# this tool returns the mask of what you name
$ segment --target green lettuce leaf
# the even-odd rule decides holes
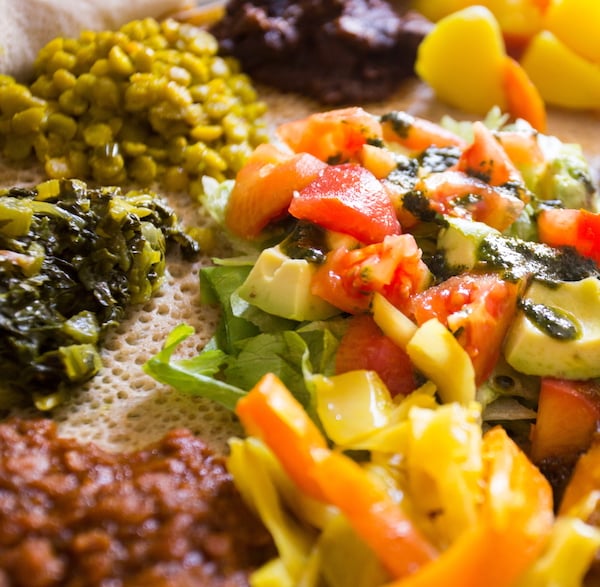
[[[228,355],[217,349],[206,351],[191,359],[176,359],[172,356],[177,347],[187,338],[194,333],[194,328],[183,323],[174,329],[168,336],[161,351],[147,361],[143,367],[144,371],[158,381],[170,385],[181,392],[200,395],[219,403],[230,410],[234,409],[238,399],[244,395],[246,391],[215,378]]]
[[[302,323],[271,315],[249,304],[237,296],[237,290],[251,269],[248,264],[235,265],[227,264],[203,268],[200,273],[201,302],[219,306],[220,320],[213,336],[199,355],[191,359],[179,359],[174,356],[177,346],[195,331],[190,325],[181,324],[171,332],[162,350],[144,364],[144,370],[158,381],[168,384],[180,391],[208,397],[233,410],[238,399],[248,391],[268,372],[277,375],[309,413],[313,413],[310,379],[313,373],[333,374],[335,354],[346,324],[342,318],[319,322]]]

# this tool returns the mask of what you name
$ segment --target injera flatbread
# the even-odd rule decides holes
[[[232,413],[217,405],[201,398],[184,395],[156,382],[142,371],[142,364],[158,351],[170,330],[183,321],[196,328],[196,334],[184,342],[178,356],[191,356],[200,350],[212,334],[218,317],[214,309],[199,305],[198,269],[204,264],[210,263],[211,256],[223,254],[227,249],[223,245],[192,264],[183,261],[176,256],[169,257],[165,283],[152,300],[142,307],[132,308],[125,320],[109,334],[102,355],[104,368],[94,379],[77,390],[69,401],[52,412],[62,435],[73,436],[85,441],[93,441],[107,450],[116,451],[135,449],[159,438],[172,428],[184,426],[200,435],[216,452],[226,452],[227,438],[241,432]],[[550,110],[548,133],[555,134],[566,142],[577,142],[582,144],[596,174],[600,166],[600,118],[598,114]],[[362,104],[365,109],[374,113],[382,113],[394,109],[405,110],[411,114],[437,120],[446,114],[462,120],[468,117],[437,102],[428,87],[410,80],[397,93],[384,103]],[[324,109],[321,105],[294,95],[286,95],[258,86],[261,97],[268,105],[268,124],[272,131],[278,123],[303,117]],[[209,225],[211,221],[193,204],[186,194],[165,194],[185,225]],[[14,170],[3,168],[0,172],[0,184],[7,186],[22,183],[30,184],[43,179],[38,169]],[[17,411],[18,415],[36,415],[32,412]]]

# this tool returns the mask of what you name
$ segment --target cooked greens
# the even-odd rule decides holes
[[[174,213],[151,192],[135,191],[124,193],[116,187],[90,188],[80,180],[50,180],[32,188],[16,187],[0,191],[0,369],[10,390],[0,396],[0,407],[16,400],[33,400],[39,409],[49,409],[61,401],[71,385],[90,379],[102,367],[98,349],[107,328],[121,320],[128,305],[146,302],[160,284],[164,273],[167,241],[173,240],[179,244],[184,255],[191,259],[198,251],[198,245],[181,230]]]

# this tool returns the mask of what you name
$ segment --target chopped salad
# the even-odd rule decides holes
[[[435,123],[397,110],[379,116],[354,107],[315,114],[277,127],[277,141],[258,146],[234,180],[221,182],[205,177],[204,205],[220,223],[238,254],[201,270],[201,303],[219,304],[222,318],[213,337],[198,357],[177,358],[177,346],[194,331],[184,323],[172,331],[160,352],[143,367],[153,377],[181,391],[206,396],[236,412],[248,436],[231,440],[228,464],[239,490],[273,535],[280,556],[253,574],[251,585],[354,586],[520,586],[581,585],[600,576],[594,562],[600,543],[600,529],[594,521],[600,512],[600,445],[595,437],[600,417],[600,200],[581,148],[537,131],[521,119],[510,123],[495,110],[484,121]]]

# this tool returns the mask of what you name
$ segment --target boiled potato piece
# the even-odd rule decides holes
[[[506,41],[508,43],[512,41],[519,42],[524,42],[542,29],[543,21],[543,11],[538,1],[534,0],[483,0],[479,3],[489,9],[497,19]]]
[[[506,56],[504,43],[499,25],[490,11],[483,6],[471,6],[443,18],[425,38],[419,48],[415,68],[418,76],[432,88],[439,99],[450,105],[476,114],[485,115],[492,107],[497,106],[504,111],[506,107],[506,100],[503,85],[504,67]]]
[[[543,31],[533,38],[522,58],[521,65],[535,85],[546,102],[556,106],[579,109],[596,109],[600,107],[600,65],[591,62],[580,56],[567,46],[555,35],[548,31]]]
[[[575,53],[589,61],[600,64],[600,2],[596,0],[554,0],[550,5],[546,14],[544,28],[551,32]]]
[[[411,4],[412,8],[420,13],[430,20],[435,22],[447,16],[452,13],[462,9],[473,3],[466,0],[414,0]]]

